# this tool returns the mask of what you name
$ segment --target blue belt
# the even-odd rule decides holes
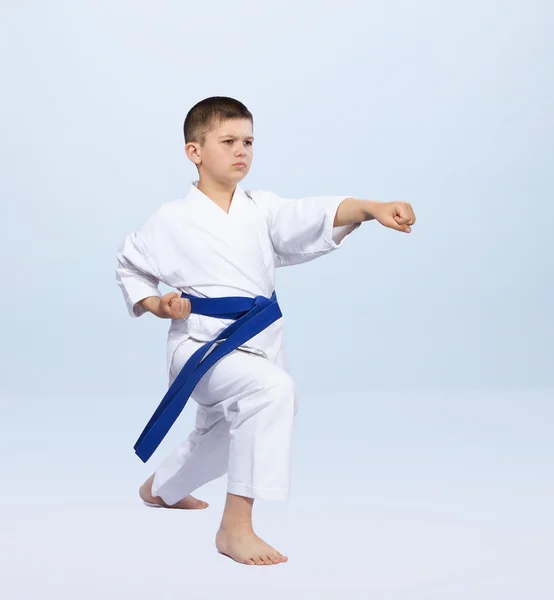
[[[219,318],[232,319],[236,321],[230,325],[213,340],[205,344],[194,353],[185,364],[165,395],[135,444],[134,448],[136,453],[144,463],[148,460],[166,435],[183,409],[195,387],[203,375],[219,360],[278,320],[282,315],[274,291],[270,299],[260,295],[254,298],[239,297],[201,298],[182,293],[181,297],[190,299],[192,313]],[[220,341],[214,349],[206,356],[210,349]]]

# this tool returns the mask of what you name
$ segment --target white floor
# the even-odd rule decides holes
[[[14,427],[23,425],[25,409],[20,406],[9,415],[14,428],[5,427],[2,446],[1,586],[6,600],[212,599],[219,598],[309,599],[452,600],[552,600],[554,596],[554,452],[552,395],[524,393],[507,395],[382,396],[380,407],[359,405],[360,420],[373,416],[369,427],[356,422],[350,433],[332,427],[340,421],[314,416],[311,401],[305,402],[296,427],[292,497],[288,503],[257,502],[254,525],[260,535],[290,558],[287,564],[271,567],[247,567],[215,553],[214,540],[226,492],[223,478],[200,489],[196,494],[212,504],[206,511],[172,511],[143,508],[136,495],[136,487],[151,470],[128,451],[135,431],[117,432],[101,425],[100,413],[92,411],[86,428],[69,430],[47,419],[47,411],[35,404],[30,429],[15,435]],[[96,451],[91,443],[98,434],[104,444]]]

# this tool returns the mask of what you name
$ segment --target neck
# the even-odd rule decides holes
[[[236,187],[235,183],[230,184],[213,180],[212,179],[200,178],[197,187],[201,192],[213,201],[219,206],[225,210],[228,210],[232,200]]]

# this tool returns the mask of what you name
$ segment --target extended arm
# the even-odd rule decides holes
[[[333,224],[334,227],[358,223],[375,219],[383,225],[396,230],[408,233],[411,231],[410,225],[414,224],[416,220],[414,212],[410,204],[403,202],[390,202],[386,203],[372,200],[363,200],[352,198],[347,198],[340,203],[335,216]]]

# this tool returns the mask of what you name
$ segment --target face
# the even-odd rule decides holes
[[[201,177],[215,180],[223,184],[232,185],[236,184],[246,176],[250,169],[253,157],[253,139],[252,122],[248,119],[231,119],[223,121],[214,129],[207,133],[204,145],[192,142],[186,145],[187,157],[197,165]]]

